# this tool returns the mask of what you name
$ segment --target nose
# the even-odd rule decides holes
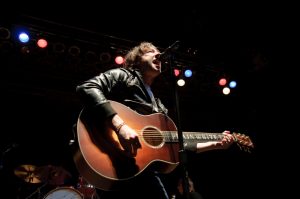
[[[156,59],[160,60],[161,53],[157,53],[155,56]]]

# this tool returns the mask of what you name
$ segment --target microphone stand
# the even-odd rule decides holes
[[[6,147],[4,151],[2,151],[0,161],[0,170],[4,169],[4,166],[5,162],[4,164],[5,159],[5,155],[14,148],[20,146],[16,143],[11,144],[10,146]]]
[[[187,156],[186,152],[184,148],[184,143],[182,130],[181,126],[180,115],[180,109],[178,92],[175,75],[174,74],[174,55],[171,51],[169,52],[168,61],[171,78],[173,86],[174,95],[175,109],[176,114],[175,115],[177,123],[177,130],[179,146],[179,159],[181,168],[182,182],[184,197],[184,198],[189,199],[189,187],[188,172],[186,167],[187,161]],[[171,49],[180,41],[176,41],[173,45],[166,49]]]

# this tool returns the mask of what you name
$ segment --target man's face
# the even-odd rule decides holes
[[[161,72],[161,61],[157,59],[157,55],[161,54],[160,53],[157,49],[153,48],[149,48],[151,49],[147,49],[143,55],[142,54],[141,61],[143,66],[143,70],[147,72],[152,72],[150,73],[156,76],[160,74]]]

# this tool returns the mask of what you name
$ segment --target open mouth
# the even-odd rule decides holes
[[[158,64],[156,63],[154,63],[156,68],[156,69],[160,70],[161,66],[158,62]]]
[[[156,59],[152,61],[154,62],[153,63],[156,65],[160,65],[161,62],[157,59]]]

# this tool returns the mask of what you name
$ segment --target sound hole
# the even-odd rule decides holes
[[[143,138],[145,142],[146,143],[151,146],[154,147],[159,147],[163,144],[163,140],[164,140],[162,135],[160,131],[157,129],[153,127],[148,127],[144,129],[143,134]]]

